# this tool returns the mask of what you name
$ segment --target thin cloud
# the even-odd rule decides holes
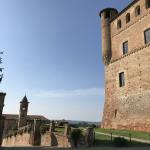
[[[85,89],[81,89],[71,90],[66,90],[52,91],[54,90],[46,91],[41,91],[34,94],[34,96],[41,97],[56,98],[68,97],[79,96],[103,96],[104,94],[104,89],[102,88],[89,88]]]

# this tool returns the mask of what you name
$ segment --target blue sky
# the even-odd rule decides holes
[[[4,113],[19,113],[19,103],[23,96],[26,94],[30,102],[29,107],[29,114],[40,114],[44,115],[50,119],[67,119],[76,120],[99,121],[102,115],[104,100],[104,68],[101,57],[101,42],[100,19],[98,15],[100,10],[107,7],[114,7],[120,10],[126,6],[131,0],[104,0],[12,0],[0,0],[0,49],[5,51],[3,58],[4,74],[4,78],[2,83],[0,86],[2,91],[7,93],[5,101]]]

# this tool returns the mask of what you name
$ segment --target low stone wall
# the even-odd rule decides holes
[[[55,133],[51,132],[46,132],[46,133],[41,135],[41,146],[51,146],[62,147],[66,148],[71,147],[71,142],[70,142],[68,137],[62,134]]]
[[[31,134],[27,133],[23,133],[22,135],[20,134],[16,134],[18,135],[4,138],[3,137],[2,146],[6,147],[4,146],[10,146],[8,147],[15,146],[31,146],[32,145],[32,141],[31,143],[32,139]]]
[[[68,137],[64,135],[56,134],[55,133],[56,140],[57,138],[58,146],[59,147],[65,147],[66,148],[71,147],[71,143]]]
[[[41,135],[41,146],[51,146],[51,133],[47,131],[46,133]]]

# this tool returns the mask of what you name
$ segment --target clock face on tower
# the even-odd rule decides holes
[[[22,107],[23,112],[25,109],[26,111],[26,107]]]

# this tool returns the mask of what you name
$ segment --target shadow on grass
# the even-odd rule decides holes
[[[94,145],[94,147],[116,147],[113,142],[114,141],[102,140],[95,140]],[[150,144],[145,143],[141,143],[132,141],[127,143],[129,144],[128,145],[124,147],[150,147]]]
[[[106,140],[95,140],[94,145],[95,147],[100,146],[110,146],[108,147],[113,146],[113,142]]]

